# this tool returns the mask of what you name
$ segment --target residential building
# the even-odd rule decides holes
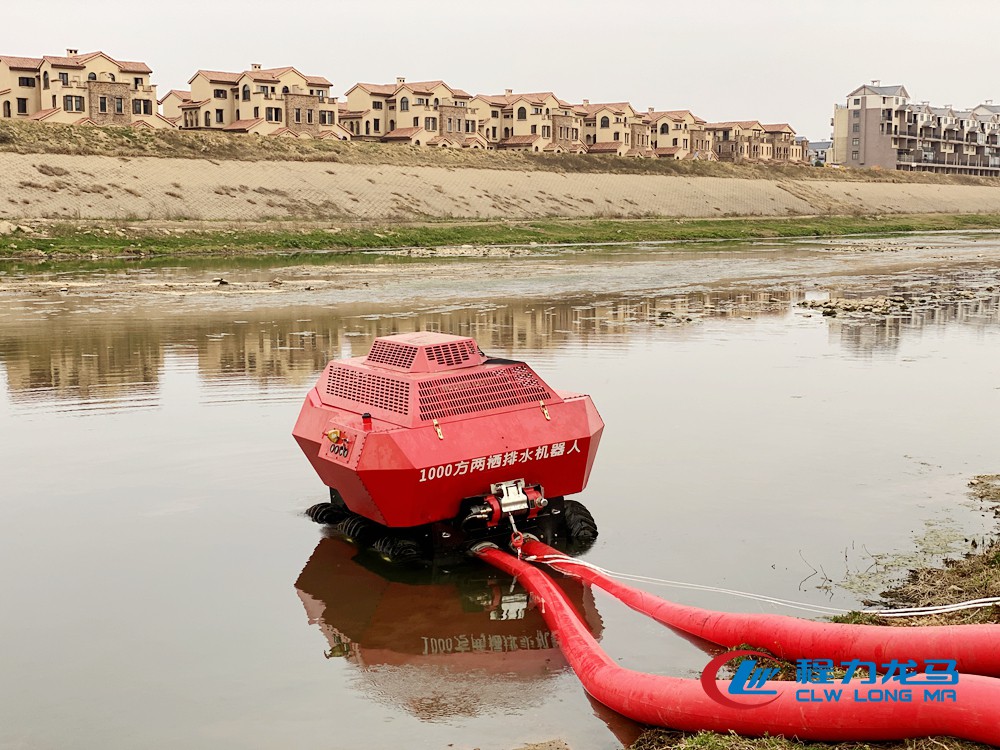
[[[815,166],[826,166],[832,148],[832,141],[815,142],[808,143],[807,153],[809,163]]]
[[[735,121],[708,123],[704,127],[711,135],[718,160],[733,162],[752,161],[771,161],[773,154],[773,145],[767,134],[763,125],[758,121]]]
[[[588,153],[610,153],[622,156],[650,157],[655,155],[652,146],[651,124],[627,102],[593,104],[585,99],[580,107],[585,113],[585,137]]]
[[[787,123],[778,123],[776,124],[764,124],[765,138],[771,145],[771,159],[778,162],[793,163],[804,163],[809,142],[804,143],[806,147],[804,151],[802,141],[797,138],[795,130]]]
[[[486,143],[477,133],[477,122],[470,108],[471,95],[440,80],[408,82],[405,77],[398,77],[394,84],[357,83],[346,93],[347,101],[340,114],[343,127],[349,131],[353,139],[451,147],[486,148]]]
[[[158,114],[156,88],[151,81],[152,70],[143,62],[119,61],[100,51],[82,54],[70,48],[64,56],[46,56],[35,58],[0,56],[0,116],[49,123],[132,126],[137,127],[165,128],[172,127],[171,123]]]
[[[472,100],[471,107],[477,119],[479,134],[484,138],[488,148],[507,150],[554,153],[584,153],[586,149],[582,140],[585,112],[561,99],[552,92],[517,93],[508,88],[504,93],[491,95],[479,94]]]
[[[176,124],[180,123],[182,116],[181,104],[192,102],[191,90],[185,90],[171,89],[166,95],[159,99],[158,103],[162,115]]]
[[[848,95],[845,105],[836,105],[832,122],[834,129],[831,161],[845,166],[942,173],[993,176],[1000,176],[1000,108],[990,102],[968,110],[956,109],[949,105],[934,108],[927,102],[913,103],[904,85],[882,86],[877,81],[857,88]]]
[[[349,139],[350,134],[339,125],[337,97],[330,97],[331,82],[324,77],[301,74],[295,67],[264,68],[259,64],[252,64],[250,69],[240,72],[198,70],[190,80],[190,100],[177,103],[181,115],[180,125],[181,129],[215,129],[223,131],[301,137]]]
[[[716,160],[717,157],[712,147],[711,135],[704,127],[706,123],[704,119],[696,116],[688,110],[677,110],[659,111],[649,108],[645,118],[650,127],[651,145],[656,156],[662,158]]]

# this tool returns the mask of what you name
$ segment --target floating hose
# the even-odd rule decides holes
[[[669,626],[730,649],[748,643],[769,651],[784,660],[807,659],[831,659],[835,662],[859,661],[880,664],[893,660],[905,661],[912,660],[922,667],[927,659],[948,659],[956,661],[956,670],[965,674],[1000,676],[1000,625],[962,625],[907,627],[821,623],[781,615],[724,613],[674,603],[615,580],[593,566],[579,562],[538,541],[525,542],[523,552],[527,559],[545,563],[565,574],[577,577],[601,588],[633,609]]]
[[[638,722],[685,731],[735,732],[749,736],[780,735],[818,741],[882,741],[946,735],[1000,746],[1000,724],[997,720],[997,707],[1000,703],[1000,680],[965,674],[953,688],[957,692],[955,702],[871,702],[854,700],[852,689],[845,689],[841,700],[834,702],[797,702],[796,695],[804,686],[788,682],[766,682],[763,687],[777,692],[768,703],[734,708],[711,699],[700,681],[640,673],[619,666],[602,650],[565,597],[546,574],[520,559],[489,545],[480,545],[474,552],[483,560],[518,579],[539,602],[542,615],[586,691],[598,701]],[[529,540],[524,546],[526,553],[532,548],[545,555],[552,549]],[[716,680],[716,688],[721,694],[731,683]]]

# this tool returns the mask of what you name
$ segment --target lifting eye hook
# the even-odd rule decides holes
[[[437,419],[433,419],[433,425],[436,432],[439,440],[444,440],[443,432]]]
[[[539,402],[541,410],[544,416],[547,421],[552,421],[548,411],[546,406],[543,400],[540,400]]]

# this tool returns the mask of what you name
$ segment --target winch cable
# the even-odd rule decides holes
[[[666,586],[676,588],[717,593],[754,600],[787,608],[813,612],[817,614],[831,615],[846,614],[851,610],[807,603],[759,594],[706,585],[676,581],[641,575],[612,571],[582,560],[557,552],[550,556],[532,556],[531,561],[547,564],[559,562],[587,567],[615,579]],[[1000,597],[987,597],[950,604],[916,607],[860,610],[861,613],[888,618],[930,616],[989,607],[1000,604]]]
[[[525,561],[543,562],[562,573],[577,577],[604,590],[631,608],[667,625],[721,646],[732,648],[748,643],[767,650],[784,660],[817,659],[845,662],[855,660],[882,665],[890,660],[913,661],[922,669],[929,660],[955,660],[957,670],[962,673],[1000,676],[1000,625],[977,624],[904,627],[826,623],[773,614],[725,613],[674,603],[616,580],[590,565],[565,556],[537,540],[531,539],[522,546]]]
[[[735,732],[749,736],[780,735],[818,741],[882,741],[946,735],[1000,746],[1000,722],[996,722],[996,707],[1000,701],[1000,680],[965,674],[954,686],[956,701],[869,701],[851,689],[843,689],[837,701],[798,701],[803,684],[772,680],[759,687],[775,692],[761,698],[742,698],[749,703],[738,704],[724,695],[731,682],[710,679],[711,675],[700,681],[645,673],[621,667],[602,650],[565,597],[545,572],[486,542],[474,548],[474,555],[518,579],[532,596],[565,657],[587,691],[596,700],[637,722],[685,731]],[[524,543],[526,555],[550,554],[551,549],[530,540]],[[586,568],[578,567],[579,572],[589,574]]]

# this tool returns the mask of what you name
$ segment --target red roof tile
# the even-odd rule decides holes
[[[229,125],[225,126],[222,130],[227,131],[247,131],[252,127],[264,121],[262,118],[255,118],[253,119],[243,119],[235,121]]]
[[[193,80],[200,75],[213,83],[220,83],[237,84],[243,74],[222,71],[206,70],[199,69],[196,73],[189,81],[190,84]]]
[[[396,128],[385,135],[382,140],[408,139],[419,133],[423,129],[418,127],[412,127],[408,128]]]
[[[792,134],[795,134],[795,130],[787,123],[779,123],[775,124],[764,124],[763,127],[765,132],[772,133],[784,132]]]
[[[32,115],[27,119],[37,121],[41,121],[46,119],[60,110],[57,108],[49,108],[40,110]]]
[[[43,62],[42,58],[36,58],[13,56],[6,56],[0,55],[0,62],[5,63],[10,69],[27,70],[38,70]]]
[[[591,144],[588,148],[588,152],[593,153],[607,153],[611,152],[616,153],[624,145],[619,141],[613,141],[611,142],[607,142]]]
[[[162,97],[157,101],[161,105],[166,98],[172,95],[183,101],[191,101],[191,91],[171,89]]]

